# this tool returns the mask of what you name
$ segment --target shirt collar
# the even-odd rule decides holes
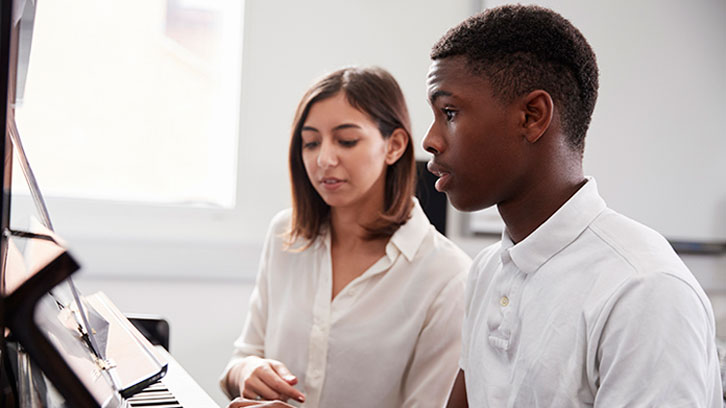
[[[416,198],[412,198],[414,202],[410,219],[397,230],[390,239],[386,247],[386,253],[389,257],[395,256],[394,249],[400,251],[409,262],[411,262],[428,232],[432,227],[427,217]]]
[[[414,205],[411,211],[411,215],[405,224],[401,225],[395,233],[391,237],[385,248],[386,256],[393,260],[398,252],[402,253],[407,260],[411,262],[428,232],[432,227],[427,217],[416,198],[412,197]],[[330,242],[331,238],[329,228],[316,240],[313,245],[317,247],[324,247],[329,251],[331,246]]]
[[[594,220],[606,207],[604,200],[600,197],[595,180],[591,177],[587,177],[586,183],[564,204],[548,219],[526,238],[514,245],[506,230],[502,233],[502,259],[510,258],[521,271],[528,274],[535,271],[556,254],[576,239]]]

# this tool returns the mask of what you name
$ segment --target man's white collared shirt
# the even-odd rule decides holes
[[[464,323],[460,367],[464,369],[469,407],[513,407],[721,407],[723,399],[715,343],[714,317],[710,303],[697,281],[660,234],[609,209],[598,193],[595,181],[589,178],[586,184],[549,219],[525,239],[514,245],[505,231],[501,242],[486,249],[475,258],[467,285],[467,315]]]

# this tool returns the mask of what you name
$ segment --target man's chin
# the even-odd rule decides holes
[[[466,212],[473,212],[485,209],[492,206],[492,204],[477,202],[466,197],[462,197],[451,192],[447,192],[447,197],[454,208],[459,211]]]
[[[453,207],[459,211],[466,212],[471,212],[476,211],[479,209],[468,201],[454,198],[454,196],[447,193],[447,196]]]

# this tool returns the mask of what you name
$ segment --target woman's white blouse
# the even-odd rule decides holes
[[[391,407],[442,407],[458,370],[461,328],[464,312],[464,287],[471,260],[465,253],[436,231],[416,201],[411,218],[390,239],[385,249],[386,254],[360,276],[348,284],[331,302],[332,282],[330,234],[324,235],[303,252],[284,250],[284,234],[290,223],[290,209],[282,212],[272,220],[262,255],[256,286],[250,300],[250,309],[241,335],[235,343],[235,352],[222,377],[243,357],[253,355],[282,361],[299,380],[297,388],[306,395],[305,407]]]

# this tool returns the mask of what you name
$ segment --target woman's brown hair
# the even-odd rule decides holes
[[[315,190],[308,177],[302,159],[302,142],[301,131],[312,105],[343,92],[351,106],[368,115],[377,126],[384,139],[390,137],[394,130],[401,129],[408,134],[408,142],[403,155],[393,164],[386,169],[384,207],[377,221],[365,227],[368,233],[367,239],[388,238],[409,219],[413,203],[412,197],[415,191],[416,175],[409,114],[402,91],[393,76],[384,69],[376,67],[364,68],[352,67],[338,70],[327,75],[310,87],[301,100],[297,108],[293,123],[289,153],[289,165],[292,194],[292,220],[287,243],[291,244],[299,237],[305,238],[310,245],[321,233],[323,228],[329,222],[330,208]]]

